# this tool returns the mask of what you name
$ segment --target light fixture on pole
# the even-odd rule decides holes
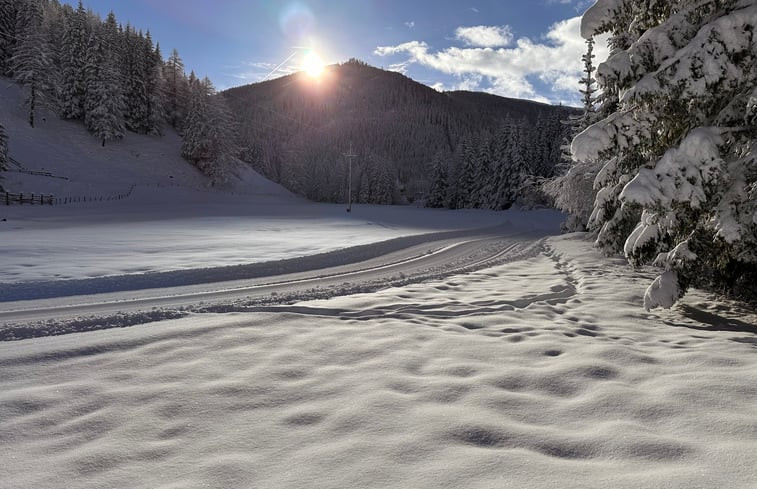
[[[358,156],[353,153],[352,142],[350,142],[349,152],[343,155],[349,160],[348,183],[348,205],[347,212],[351,212],[352,198],[351,190],[352,182],[352,159]]]

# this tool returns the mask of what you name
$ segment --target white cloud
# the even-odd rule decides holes
[[[378,46],[374,53],[380,56],[391,56],[406,55],[406,63],[419,65],[464,80],[474,80],[480,77],[478,89],[505,96],[557,102],[569,99],[577,101],[582,66],[581,57],[587,48],[580,34],[580,16],[555,23],[544,36],[542,42],[535,42],[526,37],[518,39],[513,47],[449,47],[436,51],[431,49],[426,42],[412,41],[394,46]],[[606,59],[608,52],[605,41],[598,38],[595,48],[595,64]],[[548,93],[538,93],[529,80],[537,79],[549,86]]]
[[[415,22],[413,21],[408,21],[410,22],[405,22],[405,26],[411,29],[415,27]]]
[[[390,71],[397,72],[403,74],[403,75],[407,73],[407,68],[410,64],[411,63],[407,61],[403,61],[401,62],[392,64],[387,67],[387,70]]]
[[[467,46],[480,47],[502,47],[507,46],[513,41],[513,34],[510,26],[505,25],[503,26],[486,26],[458,27],[455,32],[455,38],[464,42]]]

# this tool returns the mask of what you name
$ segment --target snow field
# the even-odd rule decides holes
[[[605,261],[580,235],[549,239],[537,256],[465,275],[372,293],[270,308],[276,313],[194,314],[187,318],[128,328],[0,344],[0,454],[0,487],[369,487],[668,488],[753,487],[757,404],[757,341],[743,329],[755,325],[755,316],[693,292],[679,309],[651,315],[638,307],[646,278],[632,278],[621,261]]]

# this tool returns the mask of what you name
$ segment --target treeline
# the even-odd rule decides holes
[[[464,208],[507,209],[516,203],[527,206],[548,204],[549,200],[541,189],[541,181],[554,175],[562,154],[560,142],[565,137],[566,129],[559,119],[559,113],[551,112],[546,115],[539,115],[534,123],[527,120],[514,121],[510,119],[503,122],[499,131],[464,138],[457,150],[449,157],[440,153],[435,156],[430,168],[431,182],[425,205],[431,207]]]
[[[450,207],[505,207],[527,190],[521,183],[530,181],[529,177],[551,176],[560,159],[558,143],[566,136],[566,128],[558,122],[575,112],[571,109],[471,92],[439,92],[399,74],[371,67],[357,60],[329,67],[318,81],[300,73],[222,92],[240,122],[241,157],[267,177],[295,192],[317,201],[345,202],[348,197],[350,171],[346,154],[351,144],[355,153],[352,169],[353,200],[368,203],[399,203],[428,198],[436,180],[432,175],[435,163],[441,163],[448,178],[442,205]],[[512,173],[523,174],[521,178],[495,179],[486,183],[487,189],[501,193],[498,198],[477,198],[475,202],[461,196],[471,193],[463,183],[469,179],[480,181],[479,172],[490,175],[488,168],[497,169],[499,174]],[[518,189],[499,187],[520,184]],[[482,186],[473,192],[479,194],[485,191]]]
[[[76,9],[53,0],[0,0],[0,73],[17,81],[23,88],[29,123],[34,128],[36,111],[41,105],[53,110],[63,119],[81,120],[89,131],[103,143],[122,138],[126,131],[142,134],[161,135],[165,126],[170,125],[183,136],[182,155],[212,177],[221,174],[224,161],[234,150],[235,124],[222,98],[217,96],[210,80],[197,78],[193,72],[187,77],[181,59],[176,50],[164,61],[159,45],[155,45],[150,35],[129,25],[121,26],[111,11],[105,20],[84,8],[80,1]]]

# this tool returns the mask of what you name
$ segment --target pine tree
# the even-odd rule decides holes
[[[385,205],[391,204],[393,199],[394,184],[389,164],[386,160],[375,155],[369,155],[366,159],[363,173],[364,177],[360,187],[360,201],[366,203]]]
[[[563,226],[563,230],[568,232],[583,231],[587,229],[589,219],[591,215],[596,194],[592,184],[600,168],[596,162],[573,162],[570,147],[570,142],[566,142],[563,147],[561,174],[545,183],[543,187],[546,193],[552,197],[557,208],[569,214]],[[582,79],[578,82],[583,86],[579,91],[582,96],[582,113],[569,119],[566,124],[570,130],[569,141],[573,140],[576,136],[596,121],[597,117],[596,107],[597,99],[595,95],[597,91],[594,75],[595,68],[593,62],[594,38],[586,39],[587,52],[581,57],[584,65]]]
[[[122,77],[124,85],[124,94],[126,102],[125,122],[126,128],[133,132],[145,134],[150,132],[148,121],[149,117],[149,97],[147,87],[148,74],[145,44],[147,42],[141,32],[137,32],[127,23],[122,41],[123,45],[122,50],[124,54],[122,62]]]
[[[145,89],[147,93],[147,105],[145,127],[146,134],[161,135],[161,126],[164,122],[166,118],[165,105],[165,81],[163,77],[163,62],[159,45],[153,49],[153,45],[149,30],[146,35],[143,47],[144,50],[143,55],[145,59]]]
[[[175,48],[164,65],[164,78],[166,82],[166,116],[169,123],[176,129],[180,129],[180,125],[186,114],[188,97],[188,84],[186,76],[184,72],[184,64]]]
[[[0,75],[12,75],[10,60],[13,55],[18,36],[16,31],[17,23],[17,10],[21,3],[17,0],[0,0]]]
[[[51,68],[49,57],[49,50],[44,33],[42,31],[42,13],[41,6],[34,0],[21,5],[18,17],[17,31],[22,35],[21,40],[17,42],[14,53],[10,61],[11,67],[14,77],[28,92],[25,98],[25,105],[29,108],[28,119],[30,126],[34,128],[35,116],[35,111],[40,100],[50,90],[49,75]]]
[[[509,187],[509,176],[511,134],[513,123],[511,120],[507,120],[496,133],[493,151],[492,183],[493,193],[492,199],[489,207],[495,210],[508,209],[513,201],[511,197],[511,190]]]
[[[441,208],[447,206],[448,196],[448,175],[447,166],[442,153],[438,152],[435,156],[431,166],[432,184],[426,203],[426,207]]]
[[[528,159],[533,155],[528,146],[523,143],[527,136],[525,128],[525,123],[521,122],[512,128],[510,133],[509,150],[509,161],[506,174],[503,180],[505,187],[509,189],[508,199],[505,203],[506,208],[508,208],[524,195],[526,190],[525,185],[528,180],[528,177],[534,173],[531,164]]]
[[[491,143],[489,137],[482,137],[478,153],[476,200],[475,207],[480,208],[489,208],[491,203],[492,198],[495,193],[494,186],[494,182],[492,176],[493,159],[491,149]]]
[[[599,66],[597,79],[606,98],[600,112],[604,118],[579,135],[573,142],[574,158],[581,162],[602,164],[596,183],[599,189],[589,225],[598,232],[597,243],[608,252],[623,252],[632,264],[654,263],[665,269],[645,293],[645,308],[669,307],[691,286],[711,285],[727,292],[742,293],[755,297],[757,278],[757,162],[751,150],[757,138],[757,127],[754,123],[757,106],[757,65],[754,44],[757,4],[733,0],[649,2],[627,0],[620,9],[615,1],[599,0],[582,18],[582,34],[587,37],[609,32],[612,56]]]
[[[184,131],[182,149],[182,157],[192,162],[197,166],[201,161],[211,159],[211,155],[210,142],[207,136],[208,132],[208,97],[207,88],[200,81],[196,79],[194,72],[190,73],[190,94],[188,110],[184,124]]]
[[[472,138],[463,141],[462,158],[462,163],[460,167],[460,172],[458,176],[458,190],[460,197],[459,207],[464,208],[475,208],[477,204],[479,179],[478,170],[478,154],[477,141]]]
[[[207,77],[202,80],[198,80],[192,71],[190,78],[190,100],[186,119],[183,124],[184,130],[182,149],[182,156],[192,162],[206,174],[215,180],[224,178],[227,161],[237,151],[234,145],[236,130],[233,118],[224,100],[215,93],[215,89]]]
[[[60,51],[61,74],[59,103],[61,116],[68,119],[78,119],[84,116],[84,95],[86,84],[85,66],[86,62],[86,47],[90,34],[88,16],[80,0],[77,10],[69,15],[67,19]]]
[[[88,130],[105,145],[106,141],[123,138],[124,133],[124,123],[123,118],[124,104],[118,81],[117,70],[107,58],[107,52],[103,40],[99,39],[93,34],[90,38],[86,67],[85,108],[84,123]]]
[[[586,41],[587,49],[586,53],[582,55],[583,69],[583,75],[578,84],[583,86],[579,90],[582,96],[582,112],[580,120],[579,130],[574,133],[573,136],[595,122],[597,118],[596,109],[597,98],[596,95],[597,90],[594,75],[595,70],[594,61],[595,56],[593,52],[595,42],[593,37],[589,37]]]

